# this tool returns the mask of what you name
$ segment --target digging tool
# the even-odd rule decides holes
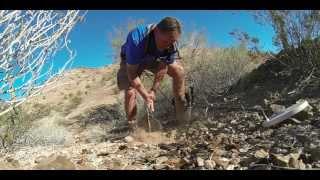
[[[145,129],[148,129],[148,132],[159,131],[160,129],[160,132],[163,128],[159,120],[156,119],[154,115],[154,112],[151,111],[145,103],[146,114],[146,118],[145,116],[144,121],[143,127],[144,125]]]

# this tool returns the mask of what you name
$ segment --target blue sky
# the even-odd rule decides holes
[[[236,41],[229,34],[232,30],[237,29],[247,32],[252,36],[258,37],[260,41],[263,50],[275,51],[276,49],[272,44],[272,37],[274,33],[271,27],[259,25],[254,20],[251,14],[247,11],[215,10],[208,11],[200,10],[180,10],[172,11],[156,10],[158,11],[150,10],[91,10],[87,13],[85,21],[75,26],[70,35],[71,42],[71,47],[77,51],[77,56],[74,61],[73,66],[74,68],[81,67],[101,67],[109,64],[113,61],[109,56],[112,52],[109,39],[109,34],[114,26],[119,26],[124,25],[131,19],[142,19],[147,23],[153,23],[157,22],[166,16],[172,16],[178,18],[183,25],[183,32],[189,32],[193,30],[205,30],[209,43],[222,47],[227,47],[235,44]],[[56,61],[58,64],[63,63],[65,57],[64,53],[60,53],[57,57]]]

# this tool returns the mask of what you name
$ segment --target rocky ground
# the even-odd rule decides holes
[[[10,153],[2,153],[0,156],[0,168],[3,169],[151,169],[223,169],[230,170],[237,169],[241,170],[250,169],[309,169],[320,168],[320,156],[319,119],[311,115],[306,119],[291,119],[270,128],[262,128],[261,123],[265,120],[260,112],[246,111],[237,111],[233,110],[226,113],[218,112],[205,120],[195,120],[191,123],[182,127],[168,129],[163,132],[156,132],[148,133],[142,130],[138,133],[115,141],[111,141],[106,139],[99,142],[89,142],[75,138],[76,141],[67,145],[28,147],[21,148],[20,150]]]

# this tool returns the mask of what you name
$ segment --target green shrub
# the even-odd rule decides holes
[[[79,96],[75,96],[71,98],[67,105],[64,106],[63,111],[64,115],[68,115],[73,109],[77,108],[80,103],[81,105],[82,98]]]
[[[199,103],[203,103],[207,101],[210,96],[214,96],[219,95],[224,93],[243,76],[250,72],[259,65],[255,63],[250,58],[248,50],[243,46],[239,45],[234,47],[221,49],[207,49],[207,51],[202,52],[202,55],[192,59],[190,58],[184,59],[185,63],[187,67],[187,74],[188,84],[193,86],[196,93],[195,100]]]
[[[31,115],[33,118],[38,119],[42,118],[49,115],[51,111],[51,109],[52,107],[48,105],[37,103],[33,105]]]
[[[23,111],[21,108],[17,107],[0,117],[0,130],[1,128],[0,135],[0,148],[2,148],[6,150],[12,150],[14,144],[16,144],[19,139],[20,138],[26,133],[31,126],[31,122],[33,119],[32,115],[29,114]]]

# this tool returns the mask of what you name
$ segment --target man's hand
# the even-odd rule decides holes
[[[154,104],[153,100],[149,100],[147,103],[147,108],[152,112],[154,112]]]
[[[148,91],[148,92],[152,98],[154,102],[156,100],[155,91],[151,89],[151,90]]]
[[[148,96],[146,102],[148,107],[151,112],[154,112],[154,102],[156,98],[155,95],[155,91],[153,90],[149,90],[148,92]]]
[[[154,103],[155,97],[154,93],[151,93],[154,91],[149,91],[149,92],[146,99],[145,99],[147,106],[148,109],[152,112],[154,112]]]

